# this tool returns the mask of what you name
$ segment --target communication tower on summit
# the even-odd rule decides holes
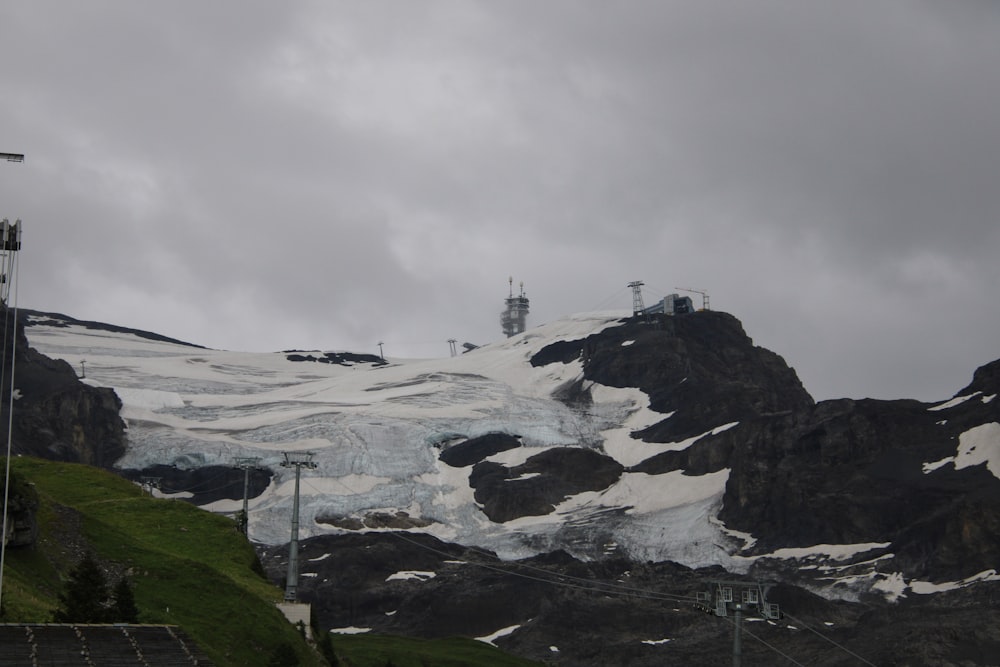
[[[526,330],[526,318],[529,311],[529,300],[524,291],[524,285],[521,281],[519,295],[515,296],[513,292],[513,277],[509,278],[510,289],[508,298],[505,299],[506,310],[501,313],[501,321],[503,333],[509,338]]]

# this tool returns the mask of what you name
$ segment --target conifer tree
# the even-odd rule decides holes
[[[109,621],[109,592],[106,578],[99,565],[88,551],[78,564],[69,573],[64,592],[59,594],[60,607],[54,613],[54,621],[62,623],[103,623]]]
[[[133,623],[138,623],[138,617],[139,611],[136,605],[133,590],[127,577],[123,576],[118,582],[115,587],[113,593],[114,602],[112,610],[112,621],[116,622]]]

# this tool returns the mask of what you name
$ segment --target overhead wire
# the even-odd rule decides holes
[[[629,288],[626,286],[603,300],[589,309],[592,311],[596,311],[607,306],[613,301],[617,299],[628,291]]]
[[[855,658],[870,667],[876,667],[874,664],[856,653],[810,626],[800,619],[798,619],[786,612],[782,612],[784,616],[809,631]]]
[[[208,489],[200,490],[195,490],[206,484],[212,483],[230,473],[230,471],[226,470],[208,479],[204,480],[186,488],[173,489],[172,487],[166,487],[170,492],[175,493],[186,492],[203,494],[224,489],[232,485],[232,482]],[[160,490],[163,490],[162,485]]]
[[[760,637],[748,629],[745,624],[741,624],[740,631],[745,634],[756,640],[766,647],[777,653],[798,667],[806,667],[804,665]],[[728,618],[729,617],[721,617],[735,627],[736,621]]]

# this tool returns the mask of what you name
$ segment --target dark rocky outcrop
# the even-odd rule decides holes
[[[724,424],[812,407],[813,401],[794,372],[779,355],[753,344],[736,318],[723,312],[701,311],[677,316],[664,316],[648,321],[643,318],[633,318],[580,340],[554,343],[540,350],[530,361],[536,366],[582,359],[585,379],[614,387],[637,387],[650,396],[650,409],[674,415],[633,435],[649,442],[673,442],[699,435]]]
[[[11,473],[11,489],[7,491],[4,471],[5,467],[5,458],[0,456],[0,498],[6,499],[7,503],[6,532],[2,537],[4,544],[9,547],[23,547],[33,545],[37,534],[37,518],[36,514],[39,504],[38,495],[33,486],[21,478],[15,473]]]
[[[475,490],[475,500],[482,505],[483,512],[494,522],[504,522],[521,517],[550,514],[557,504],[568,497],[582,492],[603,490],[618,480],[623,470],[622,466],[606,455],[587,449],[564,447],[546,450],[531,457],[521,465],[509,467],[493,462],[481,462],[474,466],[468,482]]]
[[[686,457],[697,460],[716,449],[729,449],[731,472],[720,517],[730,527],[751,531],[758,539],[757,551],[764,552],[777,547],[890,541],[895,565],[909,576],[929,580],[956,580],[994,567],[1000,547],[1000,481],[984,464],[957,469],[948,459],[957,453],[960,435],[972,427],[998,421],[997,405],[974,398],[944,410],[929,410],[931,406],[915,401],[840,400],[824,402],[803,413],[745,424],[692,446]],[[999,386],[983,384],[981,391],[996,394]]]
[[[941,409],[915,400],[832,400],[815,404],[794,373],[778,355],[753,345],[736,319],[726,313],[700,312],[654,320],[630,319],[583,339],[549,344],[531,359],[535,366],[581,359],[586,380],[617,387],[638,387],[650,396],[651,409],[673,415],[632,435],[649,442],[673,442],[707,433],[686,449],[658,454],[629,469],[655,475],[680,469],[692,476],[729,469],[729,477],[719,517],[728,526],[756,537],[755,553],[820,544],[891,543],[885,552],[895,554],[891,565],[909,577],[933,581],[958,580],[994,567],[1000,545],[1000,481],[984,464],[958,469],[948,462],[930,470],[927,465],[956,456],[960,434],[1000,418],[1000,360],[977,369],[972,382],[955,396],[971,398]],[[586,400],[582,383],[557,391],[567,405]],[[501,479],[512,472],[492,467],[487,479]],[[736,422],[735,426],[711,435],[714,428]]]
[[[299,599],[311,603],[321,628],[368,628],[375,633],[431,638],[457,636],[484,637],[507,627],[513,631],[494,640],[504,650],[549,664],[648,667],[673,664],[697,667],[732,663],[733,618],[721,619],[696,608],[693,594],[706,589],[711,581],[732,577],[719,568],[692,569],[669,562],[638,563],[618,558],[583,563],[560,551],[518,561],[502,561],[489,553],[439,541],[425,534],[373,533],[310,538],[300,544]],[[796,663],[829,667],[858,664],[926,666],[995,664],[1000,650],[1000,613],[994,601],[1000,594],[1000,582],[994,582],[929,598],[906,599],[895,605],[829,600],[792,585],[779,584],[770,590],[768,599],[790,614],[773,623],[745,623],[742,656],[745,665],[785,664],[784,655]],[[284,582],[287,546],[261,549],[261,558],[270,579],[280,586]]]
[[[202,505],[224,499],[236,500],[243,498],[245,481],[249,498],[255,498],[265,491],[272,479],[273,471],[263,468],[251,468],[246,472],[242,469],[230,466],[207,466],[192,468],[182,468],[171,465],[156,465],[141,469],[120,469],[115,472],[132,481],[153,483],[163,494],[181,494],[181,499],[197,505]]]
[[[482,436],[475,437],[456,444],[444,450],[438,457],[441,461],[453,467],[466,467],[480,462],[492,455],[522,446],[519,437],[503,433],[490,433]]]
[[[368,354],[359,354],[347,352],[327,352],[319,356],[309,353],[305,354],[297,352],[286,352],[286,359],[295,362],[310,362],[332,364],[346,366],[350,366],[363,363],[370,364],[377,366],[387,365],[387,362],[382,358],[376,355]]]
[[[71,366],[65,361],[51,359],[30,348],[21,321],[14,322],[13,314],[0,305],[0,316],[8,327],[4,339],[7,346],[5,357],[8,361],[2,380],[0,415],[2,430],[6,434],[10,403],[10,368],[14,368],[14,405],[12,437],[12,452],[48,459],[83,463],[109,469],[125,450],[125,424],[118,414],[122,404],[112,389],[92,387],[80,381]]]

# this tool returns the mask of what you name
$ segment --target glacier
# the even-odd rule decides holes
[[[40,320],[27,328],[30,344],[40,352],[86,370],[85,383],[113,388],[123,402],[121,415],[127,423],[129,447],[116,467],[141,469],[158,464],[187,469],[205,466],[231,466],[237,457],[255,457],[274,474],[269,488],[249,502],[249,535],[254,541],[274,545],[288,541],[295,471],[281,466],[285,452],[314,452],[315,470],[302,470],[300,490],[300,538],[342,531],[321,519],[363,516],[370,512],[405,513],[421,523],[409,530],[427,532],[441,539],[490,550],[507,559],[521,558],[561,548],[584,560],[617,551],[637,560],[674,560],[693,567],[718,564],[734,572],[746,569],[746,560],[730,556],[742,542],[716,520],[729,471],[704,475],[627,473],[611,488],[565,498],[552,513],[496,523],[488,519],[474,500],[468,468],[453,468],[438,459],[441,448],[455,441],[497,432],[519,435],[522,446],[486,459],[513,466],[548,448],[570,446],[598,449],[627,468],[663,451],[685,449],[701,436],[674,443],[650,444],[633,439],[630,434],[670,416],[650,411],[648,397],[638,389],[606,387],[587,381],[594,404],[575,410],[553,398],[557,389],[584,378],[580,361],[532,367],[530,357],[552,342],[577,340],[619,323],[628,312],[605,312],[572,315],[458,356],[430,359],[386,359],[386,364],[291,361],[287,352],[249,353],[207,349],[74,324],[63,326]],[[241,500],[222,500],[203,506],[206,510],[230,514],[242,508]]]

